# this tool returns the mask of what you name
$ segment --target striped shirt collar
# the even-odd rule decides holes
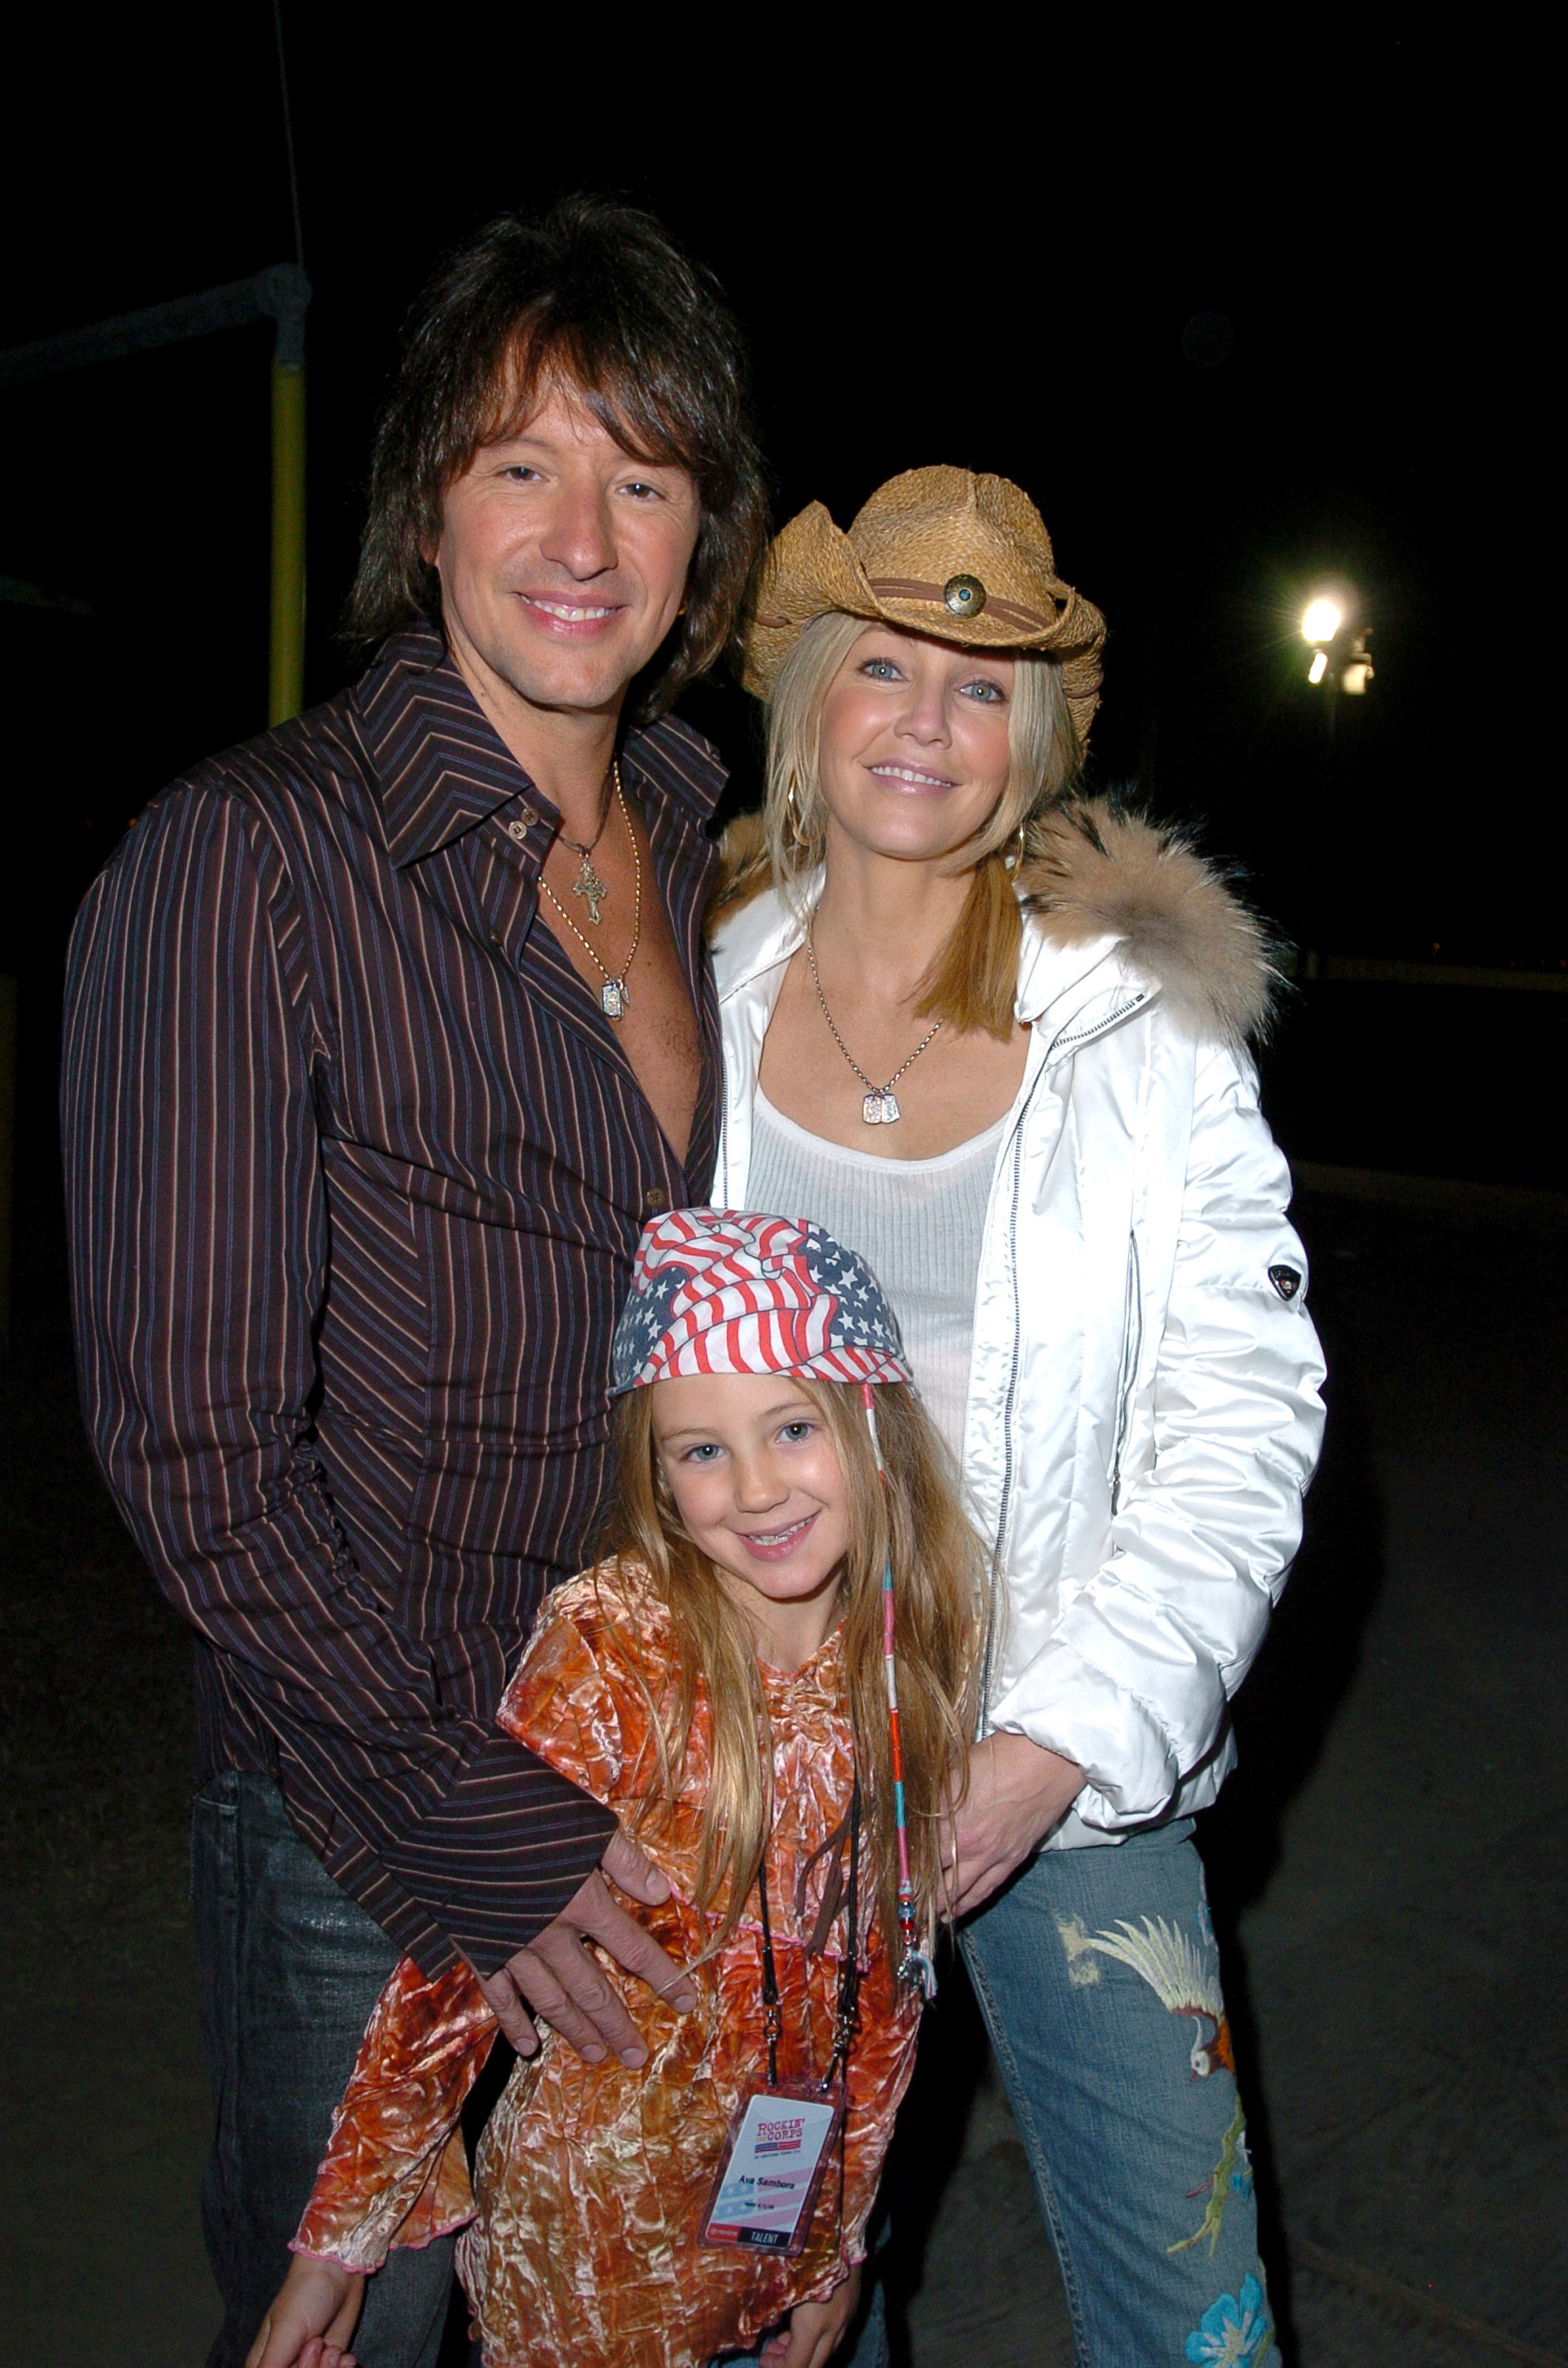
[[[552,838],[560,815],[510,754],[472,695],[436,630],[425,623],[391,637],[355,689],[354,700],[381,791],[391,860],[400,870],[436,852],[524,794]],[[678,719],[668,718],[630,735],[621,752],[623,766],[653,790],[687,807],[698,823],[707,822],[717,803],[726,775],[709,742]],[[533,851],[540,861],[550,841],[546,837]]]

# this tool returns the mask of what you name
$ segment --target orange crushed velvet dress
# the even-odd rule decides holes
[[[536,2058],[517,2063],[479,2146],[472,2193],[458,2116],[495,2036],[495,2022],[466,1966],[430,1981],[404,1959],[376,2005],[294,2249],[373,2271],[394,2245],[418,2245],[460,2226],[458,2260],[489,2368],[699,2368],[721,2352],[747,2348],[798,2301],[825,2298],[857,2260],[897,2107],[913,2067],[920,2004],[898,1985],[877,1922],[861,1908],[862,1975],[841,2169],[828,2166],[805,2251],[794,2258],[699,2246],[698,2227],[738,2108],[767,2078],[756,1893],[748,1915],[722,1952],[695,1969],[696,2010],[679,2017],[599,1955],[652,2051],[639,2071],[610,2059],[590,2066],[550,2033]],[[846,1678],[836,1633],[796,1672],[763,1671],[773,1730],[776,1825],[767,1857],[769,1904],[783,2014],[780,2078],[820,2078],[830,2055],[839,1979],[842,1914],[820,1952],[808,1951],[837,1850],[816,1857],[846,1817],[853,1776]],[[600,1801],[619,1809],[653,1790],[652,1722],[626,1645],[634,1631],[648,1668],[670,1670],[668,1618],[640,1576],[608,1565],[573,1580],[551,1596],[499,1710],[500,1724]],[[634,1911],[677,1963],[693,1959],[716,1927],[691,1906],[711,1729],[700,1697],[673,1819],[643,1844],[673,1885],[668,1903]]]

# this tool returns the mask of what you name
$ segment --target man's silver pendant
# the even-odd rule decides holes
[[[581,872],[578,881],[572,885],[573,896],[586,899],[591,921],[594,926],[601,925],[600,905],[609,893],[608,886],[596,872],[588,857],[585,853],[581,859]]]
[[[630,999],[625,980],[606,980],[599,992],[601,1009],[606,1017],[614,1019],[620,1019]]]
[[[897,1099],[890,1087],[867,1093],[863,1100],[862,1114],[864,1122],[869,1125],[889,1124],[900,1121],[901,1112]]]

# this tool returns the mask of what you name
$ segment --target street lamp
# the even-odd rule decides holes
[[[1301,635],[1313,648],[1306,679],[1313,686],[1326,685],[1332,694],[1342,690],[1352,697],[1364,695],[1374,671],[1367,647],[1370,629],[1350,632],[1347,620],[1353,606],[1352,595],[1320,592],[1310,599],[1301,618]]]

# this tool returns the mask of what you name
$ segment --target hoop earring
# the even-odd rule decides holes
[[[1004,857],[1004,867],[1010,875],[1017,871],[1026,859],[1027,851],[1026,825],[1020,822],[1007,853]]]

